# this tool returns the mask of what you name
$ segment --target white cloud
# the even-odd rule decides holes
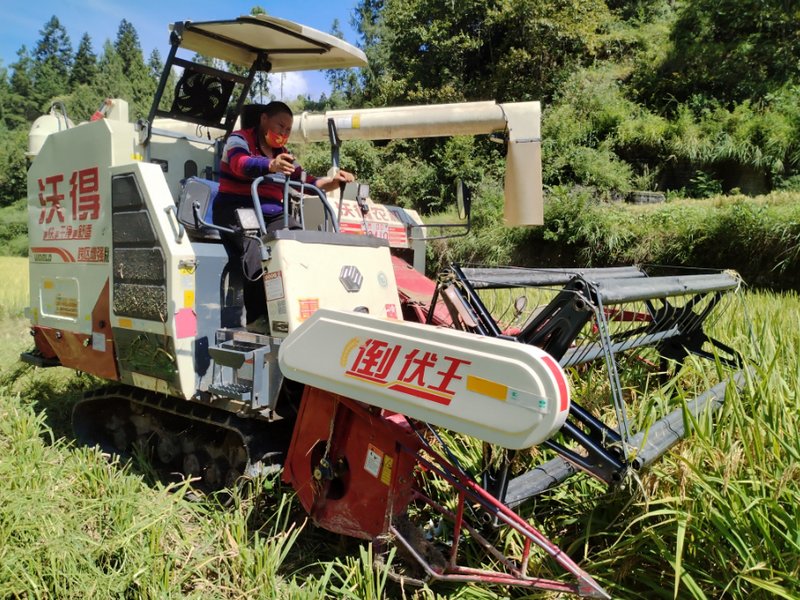
[[[284,100],[293,100],[299,95],[305,95],[309,93],[309,84],[306,78],[302,73],[296,72],[288,72],[284,73],[273,73],[268,76],[270,93],[275,99]]]

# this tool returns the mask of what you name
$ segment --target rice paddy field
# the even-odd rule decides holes
[[[415,589],[401,587],[372,570],[372,547],[321,532],[306,522],[294,495],[275,479],[259,479],[224,498],[189,502],[188,484],[166,486],[158,482],[142,457],[124,465],[92,448],[78,447],[71,437],[68,412],[81,393],[101,383],[89,376],[59,368],[44,370],[23,365],[16,358],[30,343],[22,310],[27,304],[27,259],[0,257],[0,540],[0,598],[484,598],[555,598],[499,587],[456,586]],[[730,391],[721,412],[695,422],[695,432],[622,490],[611,491],[579,475],[520,510],[617,598],[800,598],[800,299],[797,294],[744,291],[740,302],[716,322],[713,334],[745,354],[755,364],[741,392]],[[627,379],[645,392],[630,394],[630,413],[644,415],[667,397],[679,404],[683,398],[632,373]],[[716,364],[691,364],[679,375],[690,389],[705,389],[722,375]],[[476,455],[470,441],[454,438],[466,464]],[[574,385],[579,394],[583,384],[579,376]]]

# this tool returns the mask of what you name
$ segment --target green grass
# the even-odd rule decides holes
[[[229,504],[187,502],[182,486],[169,490],[148,479],[146,467],[110,462],[96,450],[74,447],[67,424],[70,405],[96,380],[64,369],[38,370],[16,364],[16,354],[30,344],[20,314],[28,299],[6,288],[0,329],[3,345],[0,368],[0,597],[57,598],[135,597],[140,598],[367,598],[402,597],[402,590],[370,571],[370,547],[328,535],[306,524],[303,512],[277,481],[265,480],[252,484],[260,493],[236,494]],[[746,291],[745,310],[733,310],[715,324],[714,334],[759,360],[742,393],[731,393],[719,416],[696,423],[697,432],[642,475],[639,483],[611,495],[596,482],[579,476],[522,510],[618,598],[796,598],[800,596],[800,377],[800,299],[795,293],[780,294]],[[453,598],[542,597],[518,591],[462,586],[419,592],[417,598]],[[680,375],[693,388],[705,388],[719,377],[713,365],[699,363]],[[7,280],[26,272],[24,259],[0,259],[0,271]],[[632,414],[660,396],[656,394],[632,396]],[[474,445],[465,441],[460,449],[465,463],[481,459]],[[543,562],[540,573],[547,575],[550,566]],[[472,553],[477,565],[485,555]]]
[[[2,284],[0,288],[0,318],[21,317],[23,313],[24,308],[28,306],[29,288],[28,259],[20,257],[10,257],[0,256],[0,280]]]
[[[28,306],[29,289],[28,284],[28,259],[19,257],[6,257],[0,256],[0,280],[3,284],[0,288],[0,317],[3,321],[3,327],[0,327],[0,367],[4,370],[15,361],[16,357],[29,346],[30,342],[28,321],[23,318],[24,308]]]

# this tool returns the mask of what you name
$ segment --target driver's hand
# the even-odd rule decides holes
[[[346,183],[353,182],[355,178],[353,174],[349,172],[340,169],[333,174],[332,179],[335,181],[344,182]]]
[[[293,155],[286,153],[281,153],[270,162],[269,167],[269,171],[273,173],[282,173],[288,176],[292,174],[296,167]]]

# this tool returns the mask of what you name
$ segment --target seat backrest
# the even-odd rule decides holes
[[[180,195],[177,214],[179,220],[184,226],[190,239],[194,241],[220,241],[219,231],[204,226],[196,219],[193,206],[196,202],[199,206],[199,213],[204,221],[208,223],[213,223],[213,204],[219,189],[219,183],[197,177],[189,177],[185,181]]]

